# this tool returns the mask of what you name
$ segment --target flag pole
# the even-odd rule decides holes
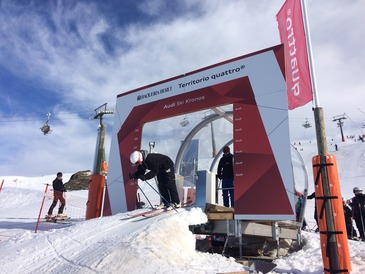
[[[301,0],[304,25],[304,29],[306,34],[306,38],[308,58],[310,74],[313,96],[313,103],[314,107],[313,107],[315,122],[316,134],[317,140],[318,154],[322,156],[326,155],[328,152],[327,141],[325,131],[325,127],[323,111],[322,107],[320,107],[318,94],[317,89],[315,73],[314,65],[313,61],[312,48],[310,36],[310,32],[309,28],[306,4],[305,0]]]
[[[313,108],[315,123],[317,143],[318,152],[320,159],[320,163],[321,167],[326,167],[327,157],[328,152],[323,111],[322,107],[320,107],[316,83],[311,44],[310,34],[305,0],[301,0],[302,6],[302,12],[306,37],[308,58],[310,73],[313,96]],[[335,231],[335,227],[333,215],[333,209],[330,200],[326,200],[326,198],[331,196],[329,180],[329,176],[326,168],[321,168],[322,184],[324,199],[326,214],[325,213],[327,230],[322,233],[328,233],[328,255],[330,267],[330,271],[332,274],[332,270],[337,270],[340,268],[339,255]]]
[[[319,107],[319,97],[318,97],[316,81],[315,74],[315,70],[313,61],[312,50],[311,51],[312,47],[310,36],[310,32],[307,15],[306,8],[305,0],[301,0],[302,4],[302,10],[304,22],[304,28],[306,36],[307,49],[309,66],[310,71],[311,85],[312,83],[313,100],[314,106],[315,108]]]

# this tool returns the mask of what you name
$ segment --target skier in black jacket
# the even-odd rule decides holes
[[[356,186],[353,190],[353,192],[355,195],[352,199],[352,203],[351,201],[350,205],[352,208],[353,212],[353,216],[355,220],[356,225],[360,235],[360,239],[365,242],[365,196],[362,192],[364,191],[360,188]]]
[[[219,162],[217,170],[217,177],[222,180],[222,187],[223,203],[225,207],[229,207],[231,205],[232,209],[234,206],[234,183],[233,160],[233,156],[230,152],[230,148],[226,145],[223,149],[223,155]]]
[[[181,205],[176,185],[175,176],[174,164],[172,160],[167,156],[162,154],[156,153],[148,153],[145,149],[140,151],[134,151],[130,156],[130,161],[134,164],[138,164],[138,168],[136,172],[129,174],[130,179],[135,179],[148,180],[153,178],[157,175],[158,188],[162,197],[162,202],[161,206],[169,209],[181,207]]]
[[[63,212],[66,203],[62,193],[66,191],[63,183],[62,178],[63,174],[60,172],[58,172],[57,175],[52,184],[53,185],[53,189],[54,195],[53,202],[50,207],[47,215],[46,218],[53,218],[52,213],[54,208],[57,204],[59,200],[61,204],[58,210],[57,218],[58,217],[63,217],[61,218],[67,217]]]
[[[357,239],[357,233],[355,229],[354,230],[353,221],[352,223],[353,217],[352,208],[347,203],[344,197],[342,197],[343,207],[345,220],[347,235],[348,239]]]

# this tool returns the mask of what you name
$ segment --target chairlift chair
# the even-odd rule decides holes
[[[44,135],[46,135],[50,133],[52,131],[49,125],[48,124],[48,123],[50,119],[51,114],[49,113],[47,113],[47,121],[45,123],[40,129]]]
[[[189,121],[186,116],[185,116],[181,122],[180,123],[181,126],[184,127],[188,125],[189,123]]]
[[[306,121],[301,125],[305,128],[310,128],[311,126],[311,125],[308,120],[307,118]]]

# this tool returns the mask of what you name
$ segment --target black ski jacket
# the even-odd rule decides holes
[[[62,179],[60,179],[56,178],[53,182],[53,189],[56,191],[65,192],[65,190]]]
[[[148,180],[153,178],[159,174],[161,172],[165,172],[174,171],[174,164],[172,160],[167,156],[162,154],[156,153],[149,153],[144,161],[142,162],[138,165],[138,169],[134,174],[135,178],[138,178],[142,180]],[[149,169],[148,173],[145,172]]]
[[[354,195],[356,196],[352,198],[352,202],[351,207],[352,205],[353,214],[354,218],[358,218],[362,215],[363,216],[365,216],[365,195],[361,193],[361,194]]]
[[[233,163],[233,155],[230,153],[223,155],[219,162],[217,170],[217,175],[219,179],[228,178],[234,178]]]

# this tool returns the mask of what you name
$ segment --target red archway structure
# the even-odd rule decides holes
[[[107,207],[111,208],[112,214],[135,209],[137,185],[128,178],[128,174],[136,169],[129,161],[131,151],[140,149],[143,125],[149,122],[229,104],[233,104],[233,137],[235,181],[235,218],[250,220],[294,220],[294,190],[290,148],[287,101],[284,74],[283,47],[281,45],[236,58],[163,81],[118,95],[109,163]]]

